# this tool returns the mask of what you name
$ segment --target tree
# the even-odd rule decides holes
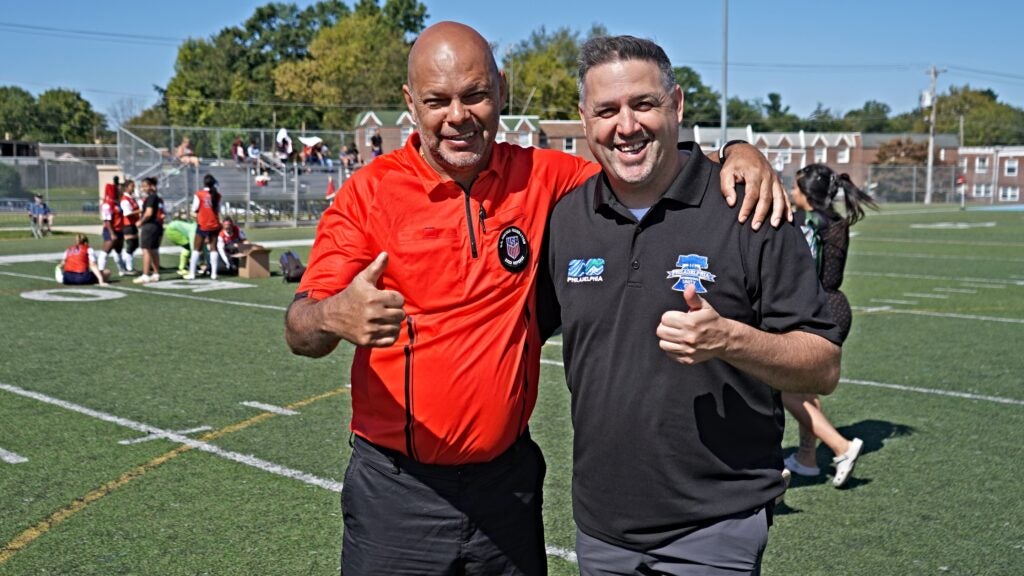
[[[38,125],[32,137],[42,142],[85,143],[95,142],[105,135],[106,121],[103,115],[94,111],[90,103],[82,97],[79,92],[67,89],[51,89],[42,93],[37,102]]]
[[[848,111],[843,118],[847,130],[858,132],[884,132],[888,131],[890,122],[889,117],[891,109],[888,105],[878,101],[872,100],[868,100],[860,109]]]
[[[684,105],[683,126],[690,127],[699,124],[706,125],[717,124],[720,119],[720,95],[704,84],[699,74],[690,67],[673,67],[673,72],[676,82],[682,89],[684,96]]]
[[[27,91],[17,86],[5,86],[0,88],[0,135],[5,139],[23,139],[36,129],[36,99]]]
[[[743,126],[750,125],[756,130],[762,130],[762,123],[763,119],[761,102],[754,100],[743,100],[737,97],[730,97],[727,103],[728,122],[730,126]]]
[[[770,131],[793,131],[799,129],[800,123],[799,117],[789,112],[790,106],[782,106],[782,95],[772,92],[767,95],[768,101],[762,105],[765,113],[764,129]]]
[[[578,117],[578,97],[576,77],[577,60],[580,46],[579,33],[567,27],[560,28],[550,33],[543,27],[531,33],[530,37],[513,47],[503,60],[503,64],[512,97],[509,103],[508,114],[531,114],[550,119],[566,119]]]
[[[950,87],[949,93],[936,96],[937,116],[936,133],[959,133],[959,116],[964,116],[964,144],[968,146],[1012,145],[1024,144],[1024,110],[999,102],[997,94],[990,89],[973,89],[968,85],[960,87]],[[928,132],[927,117],[930,109],[918,108],[912,111],[893,118],[891,124],[893,128],[903,131]]]
[[[838,117],[831,109],[827,108],[820,102],[818,102],[816,108],[806,119],[806,123],[810,124],[810,129],[819,132],[833,132],[846,130],[846,126],[841,118]]]
[[[928,154],[928,142],[915,142],[910,138],[901,139],[897,138],[883,143],[879,147],[875,163],[885,165],[926,165]]]
[[[354,117],[362,109],[399,106],[403,103],[401,87],[406,77],[409,46],[404,40],[403,32],[386,20],[382,14],[361,13],[357,11],[334,26],[321,31],[310,45],[310,56],[304,60],[282,64],[273,72],[278,97],[294,101],[313,102],[322,106],[322,126],[339,130],[351,128]]]

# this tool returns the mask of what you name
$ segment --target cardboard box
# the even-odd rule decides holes
[[[238,259],[238,275],[242,278],[267,278],[271,276],[269,256],[271,250],[255,244],[244,245],[237,254],[231,256]]]

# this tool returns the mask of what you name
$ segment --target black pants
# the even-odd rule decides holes
[[[510,449],[490,462],[458,466],[440,466],[421,464],[393,451],[383,449],[357,437],[346,473],[342,501],[345,528],[342,553],[342,574],[349,576],[372,575],[546,575],[546,560],[541,513],[543,480],[546,468],[538,446],[525,433]]]

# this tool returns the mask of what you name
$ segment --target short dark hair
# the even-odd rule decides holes
[[[628,35],[618,36],[600,36],[589,39],[582,45],[578,62],[578,71],[577,84],[580,101],[584,99],[584,83],[586,75],[592,67],[612,62],[634,60],[642,60],[654,63],[658,66],[660,72],[663,85],[667,92],[671,92],[676,83],[670,60],[662,48],[653,41]]]
[[[158,184],[158,182],[157,178],[153,177],[147,177],[142,180],[143,184],[148,184],[156,188]]]

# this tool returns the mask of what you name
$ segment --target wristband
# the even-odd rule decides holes
[[[726,152],[728,147],[737,144],[747,144],[746,140],[739,139],[726,141],[718,150],[719,154],[719,161],[724,164],[726,159]]]

